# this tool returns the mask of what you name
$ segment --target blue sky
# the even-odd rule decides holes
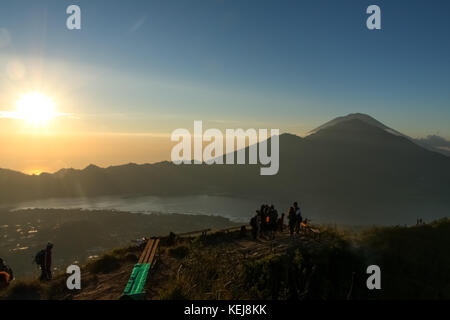
[[[313,0],[309,1],[201,0],[126,1],[110,0],[67,1],[63,0],[45,1],[1,0],[0,27],[9,33],[8,45],[0,46],[0,70],[4,70],[12,59],[21,63],[34,80],[30,82],[29,78],[12,80],[4,74],[0,74],[1,109],[7,109],[15,100],[14,93],[40,85],[46,93],[59,99],[62,110],[78,115],[78,124],[68,124],[77,130],[119,132],[170,132],[179,127],[191,127],[194,119],[210,121],[211,125],[231,127],[268,127],[301,134],[335,117],[354,112],[368,113],[388,125],[411,136],[421,136],[437,133],[450,139],[450,37],[449,1]],[[82,31],[66,30],[66,7],[71,4],[80,5],[82,12]],[[370,31],[365,26],[367,6],[378,4],[382,11],[382,30]]]

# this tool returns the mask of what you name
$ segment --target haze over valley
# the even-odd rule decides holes
[[[313,131],[306,138],[284,133],[280,137],[280,172],[275,176],[260,176],[257,165],[175,165],[169,162],[142,165],[128,164],[103,168],[91,165],[82,170],[62,169],[53,174],[28,175],[8,170],[0,170],[0,186],[4,191],[0,196],[2,205],[20,208],[56,208],[113,209],[138,212],[178,212],[220,215],[239,221],[245,221],[253,214],[259,203],[273,203],[279,205],[281,210],[285,210],[294,199],[301,202],[307,216],[318,222],[346,224],[406,224],[414,222],[416,218],[433,219],[445,216],[449,213],[450,171],[450,158],[432,147],[424,148],[420,143],[386,126],[366,114],[353,114],[331,121]]]

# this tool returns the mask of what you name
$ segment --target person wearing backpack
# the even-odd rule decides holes
[[[41,274],[40,279],[42,281],[50,281],[52,278],[52,273],[51,269],[52,261],[52,252],[53,244],[49,242],[46,247],[46,249],[44,249],[38,252],[35,257],[35,263],[39,266],[41,270]]]

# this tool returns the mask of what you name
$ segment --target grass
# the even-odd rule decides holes
[[[168,289],[163,290],[160,294],[160,299],[222,299],[230,296],[229,288],[224,284],[232,280],[233,272],[228,271],[229,262],[220,255],[216,246],[212,251],[207,248],[197,249],[191,249],[188,256],[184,258],[176,275],[169,285]]]
[[[367,229],[361,232],[331,228],[321,228],[319,246],[310,246],[300,243],[279,254],[270,254],[260,257],[244,257],[235,252],[231,252],[230,240],[238,238],[239,234],[215,234],[193,239],[189,253],[181,262],[181,271],[170,282],[169,286],[159,293],[161,299],[290,299],[307,300],[426,299],[450,299],[450,274],[447,269],[450,264],[450,219],[443,219],[426,225],[410,227],[380,227]],[[368,290],[366,286],[367,275],[366,268],[373,264],[379,265],[382,273],[382,290]]]
[[[21,281],[16,281],[8,288],[6,292],[2,298],[6,300],[39,300],[43,295],[44,291],[42,286],[40,282],[36,280],[29,281],[25,280],[19,280]]]
[[[71,299],[77,291],[68,290],[66,285],[67,277],[66,273],[62,273],[54,276],[52,280],[48,282],[42,282],[38,280],[32,279],[15,280],[9,287],[0,293],[0,300],[42,300],[65,299]],[[88,277],[89,281],[96,281],[96,275],[110,273],[115,271],[121,267],[126,262],[137,262],[138,259],[139,249],[134,246],[115,249],[88,263],[82,267],[82,273],[87,270],[94,276]],[[82,280],[82,288],[88,284],[84,281],[88,281],[84,276]]]
[[[173,300],[195,299],[204,300],[226,299],[241,300],[267,299],[282,300],[304,300],[389,299],[450,299],[450,274],[447,269],[450,264],[450,219],[444,219],[425,225],[410,227],[380,227],[367,229],[359,233],[331,228],[321,228],[320,239],[316,241],[291,241],[286,250],[253,256],[243,252],[234,243],[242,236],[239,232],[219,233],[188,239],[181,239],[174,243],[162,245],[161,252],[172,268],[169,275],[164,276],[163,284],[156,288],[154,298]],[[35,280],[17,281],[3,295],[3,299],[70,299],[72,294],[65,289],[66,275],[60,275],[48,283],[41,283]],[[131,246],[111,251],[82,267],[94,275],[114,272],[126,262],[136,262],[141,250]],[[366,287],[366,267],[373,264],[379,265],[382,273],[382,290],[369,291]]]
[[[447,269],[450,264],[450,219],[442,219],[426,225],[415,226],[410,228],[402,227],[374,228],[362,233],[359,243],[365,250],[366,259],[372,263],[379,265],[383,273],[383,291],[374,293],[374,298],[395,299],[399,297],[403,299],[450,299],[450,274]]]
[[[127,247],[115,249],[88,263],[85,267],[85,269],[94,274],[104,274],[113,272],[120,268],[124,261],[131,262],[137,262],[138,260],[139,249],[134,246],[129,246]]]
[[[184,245],[179,245],[168,249],[168,254],[173,257],[177,259],[182,259],[186,257],[189,253],[190,250],[188,246]]]
[[[8,289],[2,295],[1,299],[8,300],[39,300],[46,299],[44,300],[63,299],[70,299],[74,292],[67,289],[66,282],[66,275],[57,275],[52,281],[46,282],[42,282],[38,280],[27,279],[14,281]]]

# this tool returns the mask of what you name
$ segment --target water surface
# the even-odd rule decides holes
[[[237,222],[247,222],[260,204],[255,200],[222,196],[216,196],[200,195],[198,196],[170,197],[144,196],[134,197],[105,196],[101,197],[84,198],[80,197],[74,198],[57,198],[29,201],[19,203],[13,206],[13,210],[32,209],[75,209],[77,208],[89,210],[112,210],[125,211],[139,213],[169,213],[192,214],[217,215],[225,217]]]

